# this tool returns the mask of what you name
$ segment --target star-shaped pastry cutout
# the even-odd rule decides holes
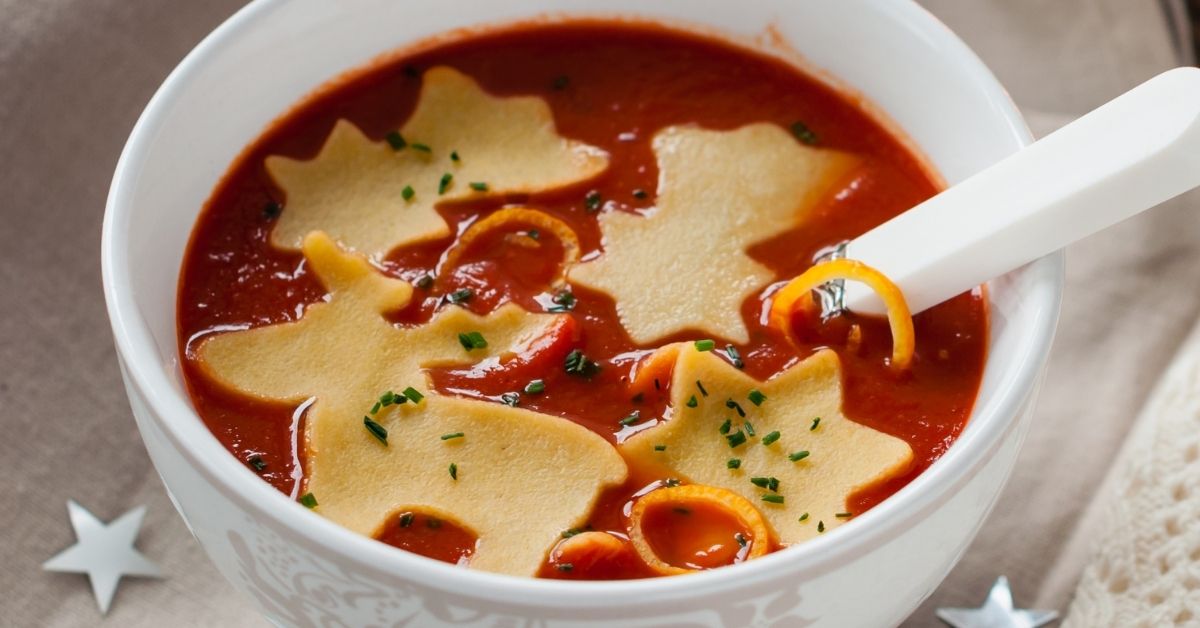
[[[796,226],[839,178],[857,161],[851,155],[805,146],[777,125],[760,123],[725,132],[686,127],[669,127],[657,133],[652,142],[660,174],[656,207],[645,215],[613,211],[600,217],[604,252],[594,261],[574,267],[569,274],[571,281],[609,293],[615,298],[620,319],[634,341],[644,344],[687,329],[742,343],[749,337],[739,309],[745,298],[771,281],[773,273],[746,254],[748,247]]]
[[[603,487],[623,482],[627,470],[620,456],[603,438],[568,420],[490,402],[443,397],[428,389],[423,369],[435,364],[471,364],[495,361],[538,340],[566,321],[564,315],[531,314],[510,303],[484,317],[455,306],[446,307],[427,323],[410,327],[393,326],[383,315],[408,303],[414,290],[407,282],[382,275],[361,256],[344,252],[327,235],[317,232],[305,239],[303,251],[310,267],[330,292],[329,300],[308,306],[301,320],[212,336],[196,350],[200,365],[211,377],[235,390],[263,399],[295,403],[315,397],[305,419],[307,489],[318,500],[317,512],[360,534],[375,536],[390,515],[413,508],[453,521],[476,534],[479,542],[470,564],[478,569],[532,576],[562,531],[583,523]],[[372,407],[386,390],[401,402]],[[487,345],[465,348],[463,337],[474,334]],[[409,386],[420,394],[402,395]],[[368,420],[387,433],[367,427]]]
[[[485,92],[472,79],[449,67],[435,67],[426,72],[417,106],[406,124],[386,141],[373,142],[350,122],[339,119],[319,153],[307,162],[277,155],[266,158],[265,168],[286,195],[285,207],[270,237],[273,246],[297,251],[308,232],[326,231],[342,245],[373,258],[381,258],[396,246],[450,235],[450,228],[435,210],[436,203],[501,194],[539,192],[583,181],[604,172],[609,162],[604,151],[557,135],[548,103],[537,97],[498,98]]]
[[[146,511],[141,507],[128,511],[107,525],[73,500],[68,500],[67,504],[70,520],[76,536],[77,542],[45,562],[43,568],[49,571],[87,574],[98,605],[103,615],[108,612],[119,582],[123,576],[131,576],[157,578],[163,577],[159,568],[133,547]]]
[[[856,490],[906,471],[912,460],[912,450],[904,441],[849,420],[843,415],[840,362],[833,351],[822,351],[763,382],[750,377],[711,352],[697,350],[693,343],[678,343],[659,350],[677,353],[670,378],[670,416],[659,424],[637,432],[620,446],[631,464],[645,464],[662,475],[681,477],[694,483],[731,489],[757,505],[783,545],[809,539],[846,521],[846,498]]]
[[[937,616],[947,624],[955,628],[1035,628],[1046,625],[1058,618],[1058,612],[1050,610],[1033,610],[1015,609],[1009,584],[1006,577],[1000,576],[993,585],[983,606],[977,609],[953,608],[940,608],[936,610]]]

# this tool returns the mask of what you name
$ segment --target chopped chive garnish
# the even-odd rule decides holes
[[[853,514],[849,512],[840,512],[842,513],[837,513],[836,512],[835,517],[840,518],[849,518],[853,517]]]
[[[654,450],[657,451],[662,452],[660,451],[665,451],[667,447],[663,444],[659,444],[654,446]]]
[[[696,383],[697,388],[700,392],[702,396],[707,397],[708,393],[702,384],[700,380],[697,380]]]
[[[634,424],[640,420],[640,411],[635,410],[630,414],[620,420],[619,423],[623,426],[628,426]]]
[[[486,182],[472,182],[468,184],[472,190],[479,191],[488,191],[488,186]]]
[[[465,436],[464,432],[457,432],[453,433],[449,433],[443,435],[439,438],[444,441],[461,438]]]
[[[560,533],[563,539],[570,538],[583,532],[583,530],[578,528],[571,528]]]
[[[394,130],[387,133],[385,137],[386,140],[393,150],[398,151],[404,149],[408,144],[404,137],[397,131]]]
[[[766,488],[768,484],[769,479],[766,477],[752,477],[750,480],[751,483],[761,488]]]
[[[461,288],[449,294],[447,297],[450,302],[454,304],[460,304],[470,300],[474,294],[473,290],[469,288]]]
[[[765,435],[762,439],[762,443],[764,446],[768,446],[778,441],[781,435],[779,431],[773,431]]]
[[[720,434],[728,434],[731,428],[732,424],[732,419],[727,419],[718,427]]]
[[[452,150],[450,154],[450,157],[451,161],[456,162],[461,162],[460,157],[456,150]]]
[[[744,368],[744,363],[737,348],[730,344],[726,344],[725,351],[731,362],[736,368],[740,369]]]
[[[742,533],[738,532],[739,533],[735,533],[735,540],[740,547],[744,548],[748,545],[748,541]]]
[[[705,352],[712,351],[715,347],[715,343],[712,339],[696,340],[694,344],[697,351]]]
[[[726,438],[731,448],[735,448],[744,444],[747,440],[746,436],[740,429],[737,432],[727,435]]]
[[[667,478],[664,482],[665,487],[678,487],[683,483],[679,479],[675,478]]]
[[[531,381],[525,386],[524,391],[527,394],[541,394],[545,389],[545,382],[541,379],[536,379]]]
[[[810,431],[816,430],[821,421],[821,417],[816,417],[813,421],[810,428]]]
[[[809,513],[806,512],[801,515],[798,520],[799,522],[803,522],[807,520],[809,517]]]
[[[451,184],[453,180],[453,174],[447,172],[442,175],[439,182],[438,190],[438,194],[441,195],[447,191]]]
[[[748,400],[752,402],[756,406],[761,406],[763,402],[767,399],[766,395],[757,389],[752,389],[747,396]]]
[[[737,458],[732,458],[727,461],[727,469],[736,469],[740,468],[741,464],[741,460]]]
[[[363,421],[365,428],[378,440],[383,444],[387,445],[388,432],[386,428],[374,421],[368,416],[364,416]]]
[[[402,197],[405,201],[411,201],[415,195],[415,191],[411,185],[406,185],[403,189],[401,193]]]
[[[419,288],[423,289],[427,289],[432,286],[434,280],[432,276],[428,274],[424,274],[416,280],[415,285]]]
[[[748,436],[752,437],[756,436],[755,427],[748,421],[744,421],[744,428],[746,431]]]
[[[569,572],[573,570],[573,563],[559,563],[555,565],[557,570],[563,572]]]
[[[640,189],[635,189],[632,193],[633,197],[639,199],[644,199],[648,197],[648,193],[644,190],[639,188]]]
[[[823,520],[818,522],[818,528],[817,528],[819,533],[823,533],[825,530],[825,526]]]
[[[266,462],[258,455],[252,455],[248,460],[248,464],[252,467],[259,472],[263,471],[267,466]]]
[[[587,192],[584,199],[585,209],[591,212],[598,211],[601,205],[602,198],[599,192],[595,190]]]
[[[552,298],[552,302],[557,305],[551,307],[546,311],[557,313],[565,312],[573,310],[576,304],[576,297],[570,291],[561,291]]]
[[[695,395],[691,395],[689,399],[686,403],[686,407],[694,408],[698,406],[698,400]]]
[[[378,412],[382,407],[382,406],[381,402],[376,402],[369,413],[373,415],[378,413]]]
[[[470,331],[472,332],[459,333],[458,338],[461,345],[468,351],[486,348],[488,345],[487,341],[479,331]]]
[[[450,463],[448,470],[450,476],[453,480],[457,480],[458,468],[456,463]]]
[[[551,85],[554,90],[560,91],[566,88],[569,84],[569,76],[561,75],[556,77],[552,80]]]
[[[312,509],[318,506],[318,502],[316,498],[313,493],[309,492],[300,497],[298,501],[307,508]]]
[[[534,240],[539,240],[540,236],[540,232],[535,229],[531,229],[525,233],[530,238]]]
[[[728,399],[725,403],[726,407],[734,410],[738,413],[739,417],[744,418],[746,414],[743,408],[737,402],[732,399]]]
[[[803,143],[809,145],[814,145],[818,143],[818,136],[801,121],[796,121],[790,126],[791,131],[796,138]]]
[[[762,501],[775,504],[780,504],[784,503],[784,496],[778,494],[768,493],[761,496]]]
[[[399,526],[405,528],[410,527],[413,522],[414,518],[414,514],[410,512],[407,512],[402,514],[399,518]]]
[[[511,407],[517,407],[520,400],[519,394],[515,392],[505,392],[500,397],[502,403]]]
[[[578,349],[573,349],[566,357],[564,364],[565,371],[569,374],[585,377],[589,377],[595,374],[599,369],[599,365],[585,356],[582,351]]]
[[[794,452],[788,455],[789,460],[793,462],[797,462],[806,458],[810,455],[810,452],[806,450]]]
[[[403,395],[409,400],[416,404],[422,400],[424,396],[418,391],[414,388],[410,386],[403,391]]]
[[[413,142],[408,145],[415,150],[420,151],[426,153],[431,153],[432,149],[426,144]]]
[[[281,204],[275,201],[268,201],[263,208],[262,214],[264,218],[270,220],[278,217],[282,212],[283,208]]]
[[[749,481],[756,486],[767,489],[773,492],[778,492],[778,489],[780,482],[776,477],[754,477]]]

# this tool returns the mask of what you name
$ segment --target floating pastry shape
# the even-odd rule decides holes
[[[470,564],[476,569],[533,576],[562,530],[582,524],[603,488],[622,482],[627,472],[623,460],[603,438],[568,420],[489,402],[445,397],[430,392],[422,368],[439,363],[467,363],[500,358],[535,341],[560,320],[558,316],[532,314],[510,304],[482,317],[452,305],[424,325],[406,328],[394,326],[381,315],[409,302],[413,289],[408,283],[379,274],[363,257],[345,253],[326,234],[316,232],[305,239],[304,253],[310,266],[330,292],[329,300],[308,306],[301,320],[215,335],[197,348],[198,361],[210,377],[233,389],[261,399],[293,403],[315,397],[305,422],[307,490],[316,497],[318,513],[362,535],[376,535],[389,517],[406,507],[443,513],[479,536]],[[486,346],[466,351],[458,336],[476,332],[486,340]]]
[[[538,97],[496,97],[484,92],[474,80],[446,66],[428,69],[416,107],[407,123],[383,141],[373,142],[349,121],[338,120],[319,153],[308,161],[273,155],[264,162],[269,174],[286,195],[285,207],[272,233],[271,242],[275,247],[298,250],[309,231],[325,231],[345,247],[373,258],[381,258],[397,246],[451,235],[450,228],[435,210],[436,203],[496,195],[539,192],[590,179],[607,169],[608,157],[604,151],[557,135],[550,107]]]

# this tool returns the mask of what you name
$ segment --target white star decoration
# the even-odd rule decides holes
[[[1000,576],[993,586],[983,606],[977,609],[951,608],[940,608],[935,611],[939,618],[954,628],[1036,628],[1047,624],[1058,618],[1057,611],[1014,609],[1011,591],[1006,577]]]
[[[157,578],[162,577],[160,569],[133,547],[145,513],[145,506],[128,511],[107,525],[73,500],[68,500],[67,504],[71,523],[76,535],[77,542],[45,562],[42,569],[50,571],[88,574],[99,608],[103,614],[107,613],[121,577],[126,575]]]

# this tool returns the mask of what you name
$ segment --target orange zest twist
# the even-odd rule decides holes
[[[501,209],[473,223],[460,235],[456,243],[447,250],[441,266],[442,269],[452,269],[458,264],[458,260],[474,241],[489,231],[521,225],[533,226],[551,233],[560,241],[564,251],[564,259],[553,285],[559,285],[564,281],[566,266],[579,260],[581,253],[581,245],[578,237],[572,228],[564,222],[542,211],[521,207],[514,207]]]
[[[768,527],[761,513],[744,497],[724,488],[702,485],[685,485],[657,489],[639,498],[634,502],[630,515],[630,541],[638,555],[649,568],[662,575],[671,575],[692,573],[696,570],[675,566],[661,559],[650,545],[642,525],[648,508],[661,504],[692,505],[705,502],[734,514],[747,529],[750,534],[750,548],[745,558],[749,560],[767,554],[770,545]]]
[[[915,349],[915,333],[911,313],[901,290],[882,273],[858,261],[846,259],[837,259],[816,264],[789,282],[775,294],[768,316],[768,325],[782,331],[790,342],[796,343],[790,324],[792,314],[797,307],[811,307],[815,305],[811,297],[811,291],[823,284],[836,279],[854,280],[865,284],[880,296],[886,308],[893,341],[893,349],[890,363],[892,368],[898,371],[905,371],[912,365]]]

